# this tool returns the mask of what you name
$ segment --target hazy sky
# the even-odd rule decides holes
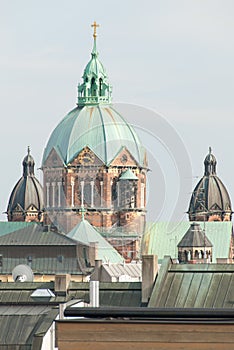
[[[218,161],[217,172],[229,191],[233,200],[234,194],[232,145],[234,105],[234,71],[233,67],[234,57],[234,0],[191,0],[115,1],[43,0],[39,1],[27,0],[0,0],[1,9],[0,14],[0,82],[1,130],[0,138],[1,154],[0,209],[1,213],[6,210],[9,197],[13,187],[22,174],[22,162],[29,144],[37,166],[40,167],[43,150],[51,132],[65,114],[75,106],[77,95],[77,83],[80,82],[84,67],[89,60],[92,47],[92,34],[91,23],[95,20],[101,25],[98,31],[98,49],[100,57],[106,68],[113,88],[113,101],[141,106],[160,112],[166,125],[173,127],[175,140],[181,138],[184,148],[188,152],[192,166],[192,174],[191,178],[193,187],[203,173],[203,161],[210,145]],[[157,164],[159,174],[155,173],[151,185],[156,192],[154,199],[157,204],[157,175],[168,190],[173,186],[173,177],[167,178],[166,174],[171,171],[159,161],[164,157],[164,151],[153,142],[151,152]],[[148,125],[152,123],[154,131],[158,129],[153,116]],[[144,127],[144,115],[135,122]],[[191,188],[183,190],[189,201]],[[188,204],[179,208],[182,213],[187,210]],[[38,178],[42,181],[41,171],[36,171]],[[189,170],[181,180],[186,182]],[[168,196],[167,203],[176,201]],[[152,209],[155,204],[151,201],[150,205]],[[181,184],[178,191],[183,191]],[[7,216],[1,215],[2,221]]]

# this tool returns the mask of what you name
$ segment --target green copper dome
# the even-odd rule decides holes
[[[98,54],[96,48],[96,24],[95,22],[94,40],[94,44],[91,56],[92,56],[84,71],[82,84],[78,85],[78,106],[66,115],[65,117],[58,125],[52,133],[44,152],[42,166],[44,165],[53,148],[60,156],[65,165],[69,164],[85,147],[89,147],[107,166],[114,159],[121,149],[125,147],[131,154],[140,166],[145,167],[146,160],[145,151],[135,131],[113,107],[110,103],[111,101],[111,87],[108,82],[106,73],[102,64],[98,58]]]
[[[52,133],[44,152],[43,165],[53,148],[59,154],[65,165],[69,164],[81,151],[84,147],[88,147],[107,165],[111,162],[123,147],[127,148],[140,166],[145,166],[145,151],[135,131],[111,105],[100,105],[96,106],[85,106],[81,108],[78,107],[71,111],[58,125]]]

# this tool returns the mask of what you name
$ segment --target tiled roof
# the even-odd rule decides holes
[[[187,308],[234,308],[234,265],[230,264],[172,264],[170,258],[166,257],[164,260],[159,272],[149,303],[148,307],[157,307],[162,308],[166,307]]]
[[[148,223],[145,232],[143,239],[142,246],[142,250],[144,254],[153,254],[158,255],[158,259],[161,261],[165,255],[171,256],[173,258],[177,258],[178,250],[177,246],[180,241],[188,230],[191,223],[189,222],[172,223],[168,222],[159,222],[157,223]],[[198,222],[203,230],[204,227],[207,237],[213,245],[212,252],[213,259],[212,257],[213,262],[216,262],[216,258],[228,258],[229,256],[230,245],[232,234],[232,222]]]

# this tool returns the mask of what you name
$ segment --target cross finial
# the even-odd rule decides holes
[[[93,36],[95,40],[97,36],[96,29],[97,31],[97,27],[101,26],[100,25],[96,23],[96,21],[94,21],[94,23],[90,26],[94,28],[94,31]]]
[[[30,155],[30,147],[29,145],[27,149],[28,155]]]
[[[209,154],[213,153],[212,152],[212,150],[210,146],[209,148]]]

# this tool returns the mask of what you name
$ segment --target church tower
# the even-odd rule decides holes
[[[115,233],[131,234],[135,239],[143,232],[145,223],[146,187],[147,160],[145,151],[134,129],[112,105],[112,88],[109,83],[105,68],[99,59],[96,40],[97,36],[96,30],[98,26],[94,21],[93,46],[90,60],[85,68],[82,78],[82,83],[78,85],[78,101],[77,106],[65,116],[52,133],[46,146],[43,157],[42,166],[44,177],[44,187],[46,218],[47,223],[51,222],[67,233],[81,220],[81,209],[84,205],[87,220],[105,234],[113,241],[113,234],[117,245],[122,246],[123,237],[117,239]]]
[[[31,156],[29,146],[28,148],[28,152],[23,161],[23,174],[15,186],[10,196],[7,211],[8,221],[21,221],[32,222],[30,221],[41,222],[43,219],[43,190],[41,185],[37,178],[35,177],[34,170],[35,163],[33,157]]]
[[[232,211],[230,198],[227,189],[219,178],[216,173],[216,168],[217,162],[215,157],[212,153],[211,148],[209,148],[209,153],[206,157],[204,161],[204,166],[205,168],[204,175],[195,188],[192,194],[188,212],[190,221],[231,221],[232,215]]]

